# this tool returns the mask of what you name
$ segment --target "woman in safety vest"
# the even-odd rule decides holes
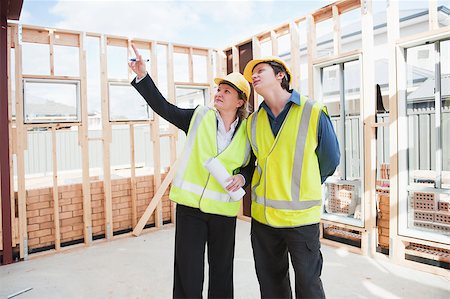
[[[240,200],[233,200],[227,191],[235,191],[244,186],[247,180],[238,172],[249,163],[250,145],[246,135],[246,118],[248,114],[248,100],[250,93],[250,85],[240,73],[232,73],[222,78],[215,78],[214,82],[219,86],[214,97],[214,109],[198,106],[194,109],[182,109],[166,101],[157,88],[146,70],[145,63],[134,45],[132,45],[137,60],[129,62],[130,68],[138,75],[132,84],[156,113],[186,133],[187,137],[176,175],[173,181],[169,197],[173,201],[177,203],[176,215],[174,277],[173,298],[201,298],[203,288],[205,243],[208,247],[209,279],[208,298],[233,298],[233,264],[235,241],[236,218],[240,207]],[[228,179],[229,183],[225,190],[209,173],[203,164],[210,158],[216,158],[232,176]]]

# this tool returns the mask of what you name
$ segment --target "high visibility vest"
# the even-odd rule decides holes
[[[326,108],[314,101],[302,96],[300,106],[293,103],[276,137],[273,136],[266,109],[260,109],[248,118],[247,127],[250,142],[257,159],[257,164],[252,181],[252,199],[251,214],[254,219],[261,223],[276,227],[296,227],[320,222],[322,196],[321,187],[321,178],[318,160],[315,150],[317,146],[317,130],[320,114],[322,110],[326,112]]]
[[[240,200],[234,202],[226,191],[212,176],[204,166],[204,162],[210,158],[214,157],[220,161],[230,174],[248,164],[250,153],[250,145],[246,135],[246,120],[242,120],[233,137],[232,141],[222,153],[218,154],[217,143],[217,121],[215,111],[206,107],[197,107],[191,120],[187,136],[176,175],[173,181],[169,197],[173,201],[186,206],[197,208],[206,213],[228,216],[236,216],[240,208]]]

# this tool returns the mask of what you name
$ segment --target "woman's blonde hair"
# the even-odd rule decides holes
[[[240,107],[238,108],[237,113],[238,116],[240,120],[246,119],[249,115],[251,111],[251,106],[248,99],[247,98],[246,94],[237,87],[232,83],[227,81],[222,81],[221,84],[226,84],[230,86],[237,91],[239,99],[244,101],[244,104]]]
[[[237,113],[238,116],[240,120],[246,119],[249,115],[251,111],[251,106],[248,100],[243,92],[238,92],[239,96],[239,99],[243,100],[244,102],[242,106],[238,108]]]

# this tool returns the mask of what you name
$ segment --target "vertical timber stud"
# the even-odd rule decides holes
[[[131,209],[132,227],[134,228],[137,223],[137,201],[136,178],[136,171],[135,166],[136,162],[135,155],[135,135],[134,124],[130,122],[129,126],[130,150],[130,162],[131,166],[130,169],[131,175],[130,179],[131,197]],[[127,51],[128,59],[130,58],[131,50],[130,52],[131,46],[131,41],[129,38],[127,41]],[[128,81],[132,80],[131,78],[133,74],[131,69],[129,66],[128,71]]]
[[[191,47],[189,48],[188,59],[188,68],[189,78],[189,82],[192,83],[194,82],[194,73],[193,56],[193,48]]]
[[[169,43],[168,48],[167,59],[167,84],[169,99],[172,99],[172,101],[175,101],[174,97],[175,95],[174,73],[173,52],[173,45]],[[176,210],[176,203],[171,201],[171,222],[175,224],[176,218],[175,212]],[[161,177],[159,177],[159,182],[157,187],[155,183],[155,195],[161,183]],[[159,155],[158,158],[154,163],[158,163],[158,174],[160,169]],[[160,141],[159,133],[159,128],[157,128],[158,136],[158,145]],[[176,147],[172,146],[172,142],[171,143],[171,151],[175,151]],[[160,151],[158,146],[158,156]],[[170,167],[174,167],[173,163]],[[173,137],[170,137],[172,141]],[[155,174],[156,176],[156,171]]]
[[[168,96],[171,103],[176,104],[176,91],[174,75],[174,68],[175,66],[173,62],[173,55],[174,51],[173,45],[169,50],[170,64],[167,66],[169,67],[168,74],[170,75],[168,78]],[[173,163],[176,159],[176,142],[178,138],[178,130],[174,125],[170,125],[171,136],[170,137],[171,160],[171,164],[173,165]]]
[[[238,46],[232,46],[232,54],[233,68],[233,72],[239,72],[239,51],[237,47]]]
[[[7,76],[0,79],[0,138],[2,146],[0,150],[0,169],[1,208],[0,206],[1,213],[0,217],[2,227],[1,231],[2,237],[2,242],[3,264],[8,264],[12,263],[12,232],[10,186],[11,170],[10,166],[9,125],[8,92],[9,88],[8,83],[9,74],[8,61],[9,43],[8,45],[7,9],[7,4],[5,0],[0,5],[0,20],[1,24],[0,41],[2,45],[0,49],[0,72],[3,74],[7,74]]]
[[[277,35],[274,30],[271,30],[270,33],[271,45],[272,51],[272,55],[274,56],[278,56],[278,44]]]
[[[375,96],[374,67],[373,52],[374,43],[373,26],[372,1],[364,0],[361,3],[362,50],[363,54],[362,67],[363,104],[364,136],[364,209],[366,233],[362,232],[361,249],[363,254],[366,255],[370,253],[372,256],[375,251],[376,229],[375,184],[376,162],[376,145],[375,132],[376,128],[372,125],[375,123],[375,102],[373,99]],[[367,233],[367,240],[364,240]]]
[[[131,197],[131,205],[132,223],[132,227],[135,227],[137,223],[137,207],[136,202],[137,198],[136,181],[136,171],[135,166],[136,162],[135,155],[135,135],[134,124],[130,122],[129,126],[130,150],[130,160],[131,168],[130,166],[131,175],[130,179]]]
[[[256,59],[261,58],[261,46],[258,37],[254,36],[252,38],[252,49],[253,59]],[[258,101],[258,97],[259,97],[255,90],[253,88],[253,103],[254,111],[256,111],[259,105]]]
[[[81,111],[81,127],[79,127],[80,133],[80,140],[82,155],[82,175],[83,211],[84,233],[84,240],[86,245],[91,245],[92,241],[92,220],[91,199],[90,184],[89,161],[89,151],[88,128],[88,119],[87,96],[87,66],[85,44],[87,34],[83,33],[79,35],[79,42],[80,80]]]
[[[154,114],[154,120],[151,129],[153,145],[154,171],[154,193],[160,187],[161,183],[161,176],[160,169],[161,171],[160,158],[160,145],[159,116]],[[155,81],[155,84],[157,84],[157,75],[158,71],[157,66],[157,43],[152,41],[151,48],[151,74]],[[155,227],[161,227],[163,222],[162,211],[162,202],[160,201],[156,207],[155,218]],[[171,98],[169,95],[169,99]]]
[[[341,51],[341,34],[340,17],[338,7],[335,5],[332,6],[333,22],[333,35],[334,55],[336,56],[340,55]]]
[[[389,109],[389,150],[390,158],[389,162],[390,172],[390,209],[389,232],[389,258],[395,262],[399,262],[403,258],[399,254],[404,244],[397,238],[398,224],[398,214],[399,194],[398,185],[399,187],[398,174],[398,154],[399,150],[398,145],[398,108],[397,63],[396,42],[400,35],[399,28],[399,12],[398,1],[394,0],[387,0],[387,34],[389,49]]]
[[[429,30],[432,31],[439,28],[438,20],[437,1],[435,0],[429,0]]]
[[[59,204],[58,179],[58,172],[57,168],[58,168],[56,148],[56,131],[55,126],[51,126],[52,154],[53,178],[53,199],[54,217],[55,239],[55,248],[58,252],[61,247],[60,221],[59,208]]]
[[[213,81],[213,76],[214,78],[213,71],[213,51],[210,49],[208,49],[208,53],[207,60],[208,61],[207,66],[207,76],[209,84],[209,93],[208,91],[209,97],[208,101],[209,100],[214,98],[215,91],[214,88],[215,85]]]
[[[28,248],[27,225],[26,200],[25,177],[24,152],[26,148],[27,131],[24,125],[23,89],[22,64],[22,28],[21,24],[14,26],[15,62],[15,71],[16,79],[15,77],[16,95],[15,99],[16,101],[16,133],[17,151],[16,155],[17,167],[18,197],[19,230],[20,254],[20,258],[27,260],[28,258]]]
[[[107,240],[112,239],[113,235],[112,204],[111,179],[110,154],[110,144],[112,140],[111,127],[109,120],[109,108],[108,85],[107,62],[107,55],[106,51],[107,43],[105,35],[101,35],[101,48],[100,55],[101,77],[102,113],[102,123],[103,145],[103,166],[104,188],[104,204],[105,226],[105,235]]]
[[[51,29],[48,31],[49,35],[49,47],[50,71],[50,76],[54,76],[54,48],[55,34],[54,29]]]
[[[308,15],[307,18],[308,29],[307,36],[307,45],[308,67],[308,90],[309,98],[315,99],[314,80],[314,70],[313,61],[316,56],[316,29],[314,17],[312,15]]]
[[[292,75],[291,82],[291,88],[292,88],[298,91],[300,90],[300,50],[299,31],[296,23],[292,22],[289,25],[290,38],[291,52],[291,71]]]

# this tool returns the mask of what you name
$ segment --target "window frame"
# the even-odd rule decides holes
[[[442,169],[442,112],[441,75],[441,62],[440,51],[440,43],[450,39],[450,32],[441,30],[437,30],[432,34],[422,35],[421,37],[405,38],[398,41],[396,49],[397,61],[398,117],[398,132],[409,132],[407,113],[407,97],[406,93],[407,81],[407,49],[427,44],[434,44],[435,60],[435,117],[434,128],[436,131],[436,157],[435,162],[437,177],[437,181],[434,187],[425,187],[411,186],[409,182],[410,178],[409,170],[409,134],[398,134],[398,187],[398,234],[402,236],[422,239],[446,244],[450,244],[450,236],[434,232],[425,231],[408,227],[408,218],[409,192],[431,192],[437,195],[442,194],[450,194],[450,189],[442,189],[440,180]]]

